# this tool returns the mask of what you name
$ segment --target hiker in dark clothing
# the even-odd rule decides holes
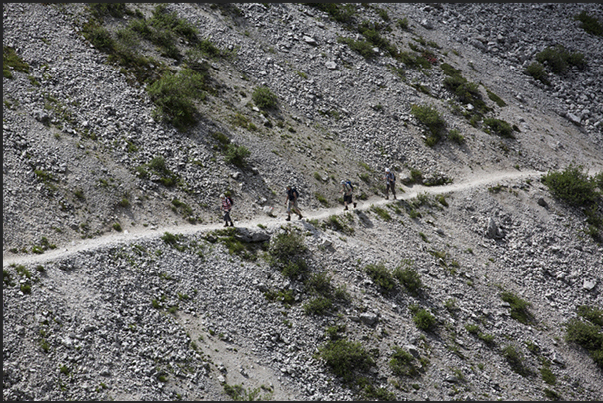
[[[299,194],[296,189],[291,187],[292,186],[287,186],[286,189],[287,192],[286,205],[288,217],[287,217],[286,221],[291,221],[291,211],[295,212],[299,216],[299,220],[303,218],[301,211],[297,205],[297,201]]]
[[[392,171],[388,168],[385,169],[385,174],[384,178],[386,183],[386,200],[389,199],[389,190],[391,189],[394,201],[396,199],[395,188],[395,176]]]
[[[227,197],[223,194],[220,195],[221,201],[221,209],[224,213],[223,217],[225,222],[224,228],[229,226],[234,227],[234,223],[232,221],[230,217],[230,211],[232,207],[232,204],[229,197]]]
[[[341,192],[343,193],[344,209],[344,210],[348,210],[348,205],[353,203],[354,208],[356,208],[357,204],[357,203],[352,201],[353,188],[351,184],[351,182],[343,180],[341,182],[342,188]]]

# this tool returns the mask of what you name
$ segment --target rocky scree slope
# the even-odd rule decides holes
[[[595,172],[601,171],[601,106],[595,95],[600,92],[601,39],[585,34],[571,17],[584,10],[601,18],[595,5],[439,5],[384,4],[356,7],[359,18],[384,24],[383,9],[392,21],[408,18],[410,30],[391,24],[390,38],[401,48],[412,50],[411,43],[435,42],[432,51],[471,81],[483,83],[481,93],[495,116],[519,127],[513,139],[501,138],[472,126],[452,105],[453,95],[443,87],[444,72],[436,66],[415,70],[383,53],[367,60],[338,40],[338,36],[361,38],[314,7],[298,4],[245,4],[168,4],[166,9],[196,26],[199,35],[232,55],[208,59],[213,88],[197,106],[201,119],[185,133],[152,118],[155,107],[144,87],[83,38],[80,31],[92,17],[86,5],[3,4],[4,43],[30,66],[3,79],[4,256],[12,257],[92,239],[110,231],[217,223],[216,196],[228,188],[237,198],[236,221],[264,216],[263,226],[237,230],[237,234],[203,231],[184,236],[163,233],[33,265],[4,266],[3,313],[3,396],[8,399],[228,399],[226,392],[255,393],[266,398],[302,400],[372,398],[426,399],[479,398],[525,399],[559,395],[566,399],[601,400],[602,373],[582,350],[563,341],[563,325],[580,305],[600,306],[601,247],[583,234],[584,216],[554,199],[537,179],[503,182],[489,189],[458,190],[439,200],[426,195],[372,209],[367,199],[363,209],[334,219],[305,221],[281,229],[279,220],[263,215],[263,206],[281,206],[284,185],[294,182],[303,193],[302,209],[322,209],[317,193],[335,206],[339,178],[352,177],[365,197],[382,194],[377,182],[384,166],[396,167],[401,179],[410,178],[410,169],[455,182],[466,176],[512,169],[544,171],[580,164]],[[305,306],[315,299],[307,277],[286,277],[262,256],[268,240],[301,233],[309,273],[330,275],[330,289],[341,291],[328,315],[307,314]],[[348,385],[314,354],[332,337],[358,341],[374,360],[362,381]],[[588,68],[553,77],[549,88],[521,72],[539,50],[558,43],[587,55]],[[463,144],[446,141],[426,147],[427,132],[411,113],[411,104],[432,104],[466,138]],[[382,263],[387,271],[408,264],[419,273],[423,286],[415,296],[398,283],[387,293],[365,267]],[[247,165],[242,168],[224,162],[216,132],[251,150]],[[177,186],[163,186],[160,176],[138,177],[137,168],[158,156],[180,181]],[[528,301],[534,321],[527,325],[512,319],[501,292],[509,291]],[[413,377],[394,373],[389,364],[394,345],[410,352],[418,371]],[[253,105],[251,93],[263,84],[277,95],[279,108],[264,112]],[[429,331],[419,330],[412,320],[414,306],[427,308],[438,324]],[[158,63],[178,70],[180,62],[148,48]],[[114,30],[134,17],[105,16],[102,23]],[[520,371],[508,361],[509,344],[523,356]],[[155,5],[127,5],[150,19]],[[504,108],[488,100],[485,87],[506,101]],[[553,373],[557,382],[549,384],[538,376],[544,367]],[[479,326],[484,341],[467,330],[466,325]],[[411,193],[411,181],[399,190]],[[239,252],[237,240],[250,248]]]

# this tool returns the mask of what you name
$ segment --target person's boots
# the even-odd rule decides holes
[[[357,206],[357,204],[355,201],[353,204],[354,208],[358,207]]]
[[[292,220],[291,219],[290,215],[284,220],[288,221]]]
[[[300,221],[303,217],[300,213],[299,216]]]
[[[344,210],[348,211],[346,210],[348,210],[347,204],[344,208]]]

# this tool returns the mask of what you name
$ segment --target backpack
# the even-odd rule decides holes
[[[232,196],[226,196],[226,198],[229,202],[232,208],[233,204],[234,206],[233,199],[230,197]]]
[[[355,190],[354,189],[354,187],[351,182],[351,180],[350,182],[349,180],[345,182],[345,185],[348,186],[351,191]]]
[[[296,198],[297,198],[301,197],[300,196],[299,192],[297,191],[295,187],[292,187],[289,192],[290,197],[294,196],[295,194]]]

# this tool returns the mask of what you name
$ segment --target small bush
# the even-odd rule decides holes
[[[338,37],[338,42],[347,44],[350,48],[352,50],[358,53],[366,59],[370,59],[374,58],[377,54],[373,49],[376,47],[368,41],[362,40],[354,40],[350,38]]]
[[[555,385],[556,383],[556,378],[552,371],[551,372],[550,368],[544,366],[540,368],[540,372],[543,380],[546,383],[550,385]]]
[[[405,17],[402,19],[397,20],[397,25],[403,30],[408,30],[409,28],[408,18],[406,17]]]
[[[523,376],[528,375],[528,369],[524,367],[523,360],[523,356],[520,351],[519,351],[512,345],[508,345],[502,349],[502,354],[503,356],[509,364],[512,370],[517,373]]]
[[[272,238],[269,248],[269,254],[278,261],[286,261],[293,257],[304,253],[307,249],[302,236],[301,235],[290,230],[278,234]]]
[[[240,168],[245,167],[247,163],[246,159],[251,154],[249,150],[244,146],[238,146],[231,143],[226,146],[225,154],[224,158],[227,163],[231,163],[236,166]]]
[[[408,307],[414,312],[413,319],[414,322],[418,328],[425,331],[429,331],[433,329],[436,323],[435,317],[424,308],[412,307]]]
[[[13,48],[7,46],[3,46],[3,76],[7,78],[12,78],[12,73],[10,68],[20,72],[29,73],[29,66],[23,59],[18,56]]]
[[[310,291],[320,295],[326,296],[330,294],[332,289],[331,282],[331,278],[328,274],[323,272],[324,273],[316,273],[309,277],[305,284]]]
[[[403,269],[401,265],[395,269],[393,273],[393,277],[397,279],[405,288],[412,296],[417,296],[422,286],[422,282],[419,274],[414,268],[410,267],[410,262],[406,262],[407,267]]]
[[[394,279],[382,262],[378,264],[370,264],[365,267],[365,270],[371,278],[375,284],[379,286],[383,290],[388,292],[394,289],[395,285]]]
[[[590,16],[586,11],[582,11],[582,12],[573,18],[581,22],[580,28],[584,29],[587,33],[598,36],[603,36],[603,26],[596,17]]]
[[[315,192],[315,196],[316,198],[323,206],[328,207],[329,207],[329,203],[327,199],[321,194],[319,192]],[[320,176],[319,177],[320,179]]]
[[[331,299],[324,297],[318,297],[311,300],[303,306],[305,314],[323,315],[331,310],[333,306],[333,303]]]
[[[372,205],[370,209],[374,212],[382,219],[385,221],[391,221],[392,218],[390,214],[386,210],[381,207]]]
[[[501,299],[506,302],[510,304],[511,314],[510,312],[511,317],[515,319],[524,324],[527,324],[533,321],[533,317],[527,309],[530,304],[526,301],[522,299],[510,292],[505,291],[501,293]]]
[[[363,347],[360,342],[351,342],[345,339],[331,340],[321,347],[319,349],[318,357],[324,359],[326,363],[337,376],[342,377],[347,382],[352,381],[355,377],[356,372],[363,373],[367,372],[375,365],[374,361]]]
[[[540,81],[547,86],[551,84],[548,79],[548,75],[543,65],[537,62],[533,62],[526,68],[525,73]]]
[[[550,399],[553,400],[559,400],[561,399],[561,395],[555,391],[547,388],[545,388],[544,391],[545,396]]]
[[[114,223],[112,226],[114,230],[119,231],[117,232],[121,232],[122,231],[122,227],[121,227],[120,223]]]
[[[449,131],[448,135],[448,139],[453,142],[459,144],[459,145],[464,143],[466,138],[462,135],[461,135],[458,129],[454,129]]]
[[[264,86],[260,86],[255,88],[252,94],[252,99],[256,106],[261,109],[271,109],[277,106],[277,98],[275,94],[268,88]]]
[[[415,360],[414,356],[409,353],[401,348],[394,346],[393,348],[394,352],[389,362],[389,366],[393,373],[398,376],[415,376],[419,374],[418,368],[415,364]]]
[[[503,107],[507,105],[501,98],[489,90],[487,88],[486,92],[487,90],[488,97],[500,107]]]
[[[566,72],[570,66],[575,66],[581,69],[583,69],[586,65],[583,54],[577,52],[573,53],[568,52],[561,44],[554,47],[549,47],[536,55],[536,60],[541,63],[547,65],[553,73],[562,74]]]
[[[583,172],[583,167],[570,164],[566,169],[561,172],[550,172],[542,177],[542,181],[549,189],[553,196],[564,201],[573,206],[586,206],[595,203],[600,197],[600,193],[596,191],[596,183],[594,179],[588,177],[587,173]]]
[[[578,307],[577,312],[579,317],[571,319],[565,324],[566,328],[565,338],[567,342],[574,343],[579,345],[586,349],[591,357],[599,367],[603,368],[603,312],[601,309],[582,305]]]
[[[307,3],[307,5],[318,9],[322,11],[327,13],[332,20],[343,23],[351,23],[352,19],[356,12],[354,4],[325,3]]]
[[[147,90],[156,107],[154,115],[161,120],[166,121],[172,124],[179,130],[183,130],[196,123],[196,108],[194,104],[194,100],[199,100],[204,98],[204,92],[206,75],[190,69],[184,69],[175,74],[168,72],[158,80],[146,87]]]
[[[488,127],[491,131],[503,137],[510,138],[514,138],[513,130],[510,124],[502,120],[492,118],[488,118],[484,120],[484,125]]]
[[[431,106],[424,106],[412,105],[411,109],[411,113],[415,116],[420,123],[424,125],[428,128],[432,135],[431,137],[435,140],[436,144],[439,141],[447,125],[445,120],[443,119],[435,108]]]
[[[115,41],[108,30],[102,26],[94,23],[89,23],[84,26],[82,33],[87,40],[95,47],[100,50],[109,53],[114,52],[116,45]]]

